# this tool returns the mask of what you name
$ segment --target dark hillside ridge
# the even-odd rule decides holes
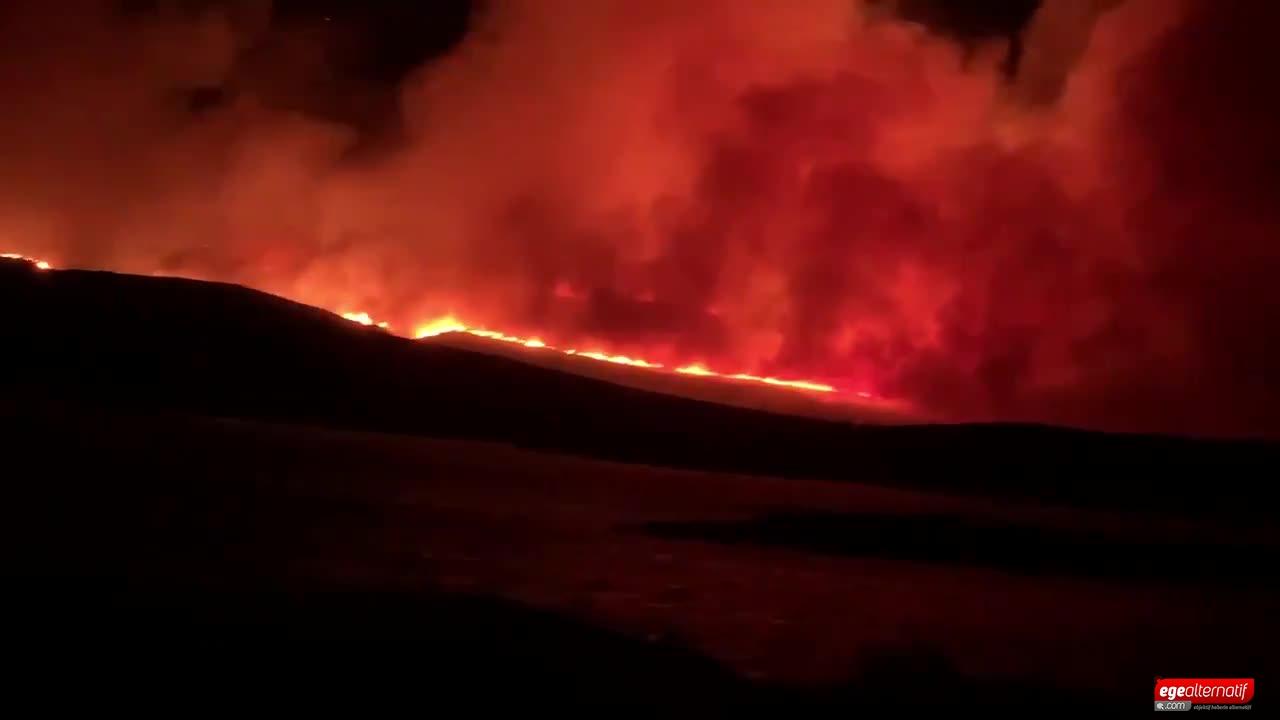
[[[631,463],[841,481],[1102,508],[1210,512],[1227,516],[1273,512],[1252,499],[1280,474],[1280,444],[1261,440],[1203,440],[1157,436],[1115,435],[1033,425],[868,426],[741,409],[641,390],[439,343],[408,340],[350,323],[325,311],[233,285],[86,271],[38,271],[21,261],[0,263],[0,399],[16,413],[67,406],[112,412],[232,417],[372,431],[503,442]]]

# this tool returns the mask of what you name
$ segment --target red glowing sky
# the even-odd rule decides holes
[[[348,47],[340,29],[306,26],[280,31],[260,3],[159,4],[155,12],[120,15],[91,0],[58,5],[22,0],[0,9],[0,248],[74,265],[234,281],[329,308],[354,308],[405,328],[450,313],[472,324],[674,365],[698,362],[759,375],[812,378],[900,397],[947,419],[1032,419],[1107,428],[1223,433],[1277,433],[1280,393],[1270,371],[1280,365],[1280,215],[1280,107],[1266,72],[1280,9],[1251,0],[1051,0],[1031,23],[1016,76],[1006,80],[1002,46],[958,42],[850,0],[676,1],[508,0],[491,4],[458,45],[403,78],[394,97],[395,124],[374,126],[352,119],[376,115],[377,100],[329,77],[325,58]],[[361,112],[317,113],[336,103]]]

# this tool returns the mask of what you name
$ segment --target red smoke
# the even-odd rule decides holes
[[[947,419],[1032,419],[1105,428],[1220,433],[1280,433],[1280,394],[1268,371],[1280,367],[1279,106],[1266,74],[1280,10],[1252,0],[1050,1],[1034,23],[1018,77],[1006,84],[998,47],[973,53],[901,21],[865,18],[849,0],[659,1],[510,0],[496,3],[452,54],[418,70],[399,94],[403,130],[372,144],[367,131],[311,109],[376,102],[359,90],[326,81],[325,50],[342,46],[341,30],[278,33],[251,2],[123,19],[102,11],[9,10],[0,39],[0,158],[0,248],[73,264],[227,279],[328,307],[360,308],[403,328],[449,312],[476,324],[672,363],[705,362],[726,369],[874,387]],[[223,87],[228,101],[196,111],[181,88]]]

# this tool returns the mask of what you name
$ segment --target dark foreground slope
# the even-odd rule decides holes
[[[224,420],[67,412],[14,413],[0,406],[0,449],[6,460],[0,516],[7,599],[1,622],[9,690],[32,687],[27,677],[55,686],[43,695],[144,704],[263,703],[256,693],[297,706],[341,702],[362,711],[394,701],[429,710],[459,702],[470,711],[502,704],[521,712],[581,703],[646,707],[670,718],[763,707],[788,717],[808,705],[968,706],[1142,708],[1152,675],[1272,678],[1276,668],[1275,533],[1203,528],[1199,522],[1121,514],[1006,506],[866,486],[645,468],[477,443]]]
[[[0,392],[9,405],[54,403],[138,411],[261,419],[344,428],[497,441],[630,462],[792,477],[866,482],[967,494],[1033,498],[1056,503],[1238,514],[1269,511],[1252,500],[1258,486],[1280,475],[1280,447],[1269,443],[1110,435],[1037,426],[873,427],[756,412],[658,394],[525,364],[512,359],[403,339],[356,325],[319,310],[235,286],[84,271],[39,272],[24,263],[0,263]]]
[[[680,717],[765,709],[792,713],[819,705],[1111,707],[1100,703],[1143,705],[1152,676],[1274,677],[1277,533],[1249,484],[1275,475],[1274,446],[1110,436],[1031,427],[878,428],[783,417],[654,394],[478,353],[389,337],[305,307],[235,287],[84,272],[42,273],[0,266],[0,536],[6,580],[6,611],[0,620],[10,688],[101,703],[257,706],[270,702],[367,710],[391,702],[422,708],[614,704]],[[1053,507],[1065,503],[1189,511],[1180,515]],[[738,475],[644,466],[638,463],[743,471]]]

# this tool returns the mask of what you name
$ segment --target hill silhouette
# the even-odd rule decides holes
[[[880,426],[746,409],[642,389],[645,378],[599,363],[598,378],[576,375],[574,363],[531,364],[505,346],[405,340],[296,303],[231,285],[82,271],[39,271],[24,263],[0,263],[0,449],[10,606],[3,628],[10,656],[23,660],[15,684],[46,696],[73,678],[86,696],[134,699],[141,681],[153,702],[261,700],[366,707],[379,701],[620,705],[669,714],[725,714],[737,710],[948,705],[1090,707],[1134,697],[1153,672],[1192,673],[1209,656],[1222,676],[1264,676],[1278,632],[1265,610],[1274,605],[1275,514],[1252,497],[1277,470],[1276,446],[1262,442],[1112,435],[1038,426]],[[773,400],[738,395],[727,401],[768,406]],[[1172,513],[1094,512],[1086,508],[1176,511]]]
[[[634,463],[785,477],[843,481],[1093,507],[1210,512],[1226,514],[1270,512],[1249,501],[1258,484],[1278,475],[1280,446],[1272,442],[1107,434],[1033,425],[876,426],[744,409],[644,390],[440,342],[413,341],[354,324],[325,311],[234,285],[87,271],[38,271],[24,262],[0,264],[0,302],[7,309],[0,321],[0,391],[11,405],[64,404],[150,413],[175,413],[288,422],[339,428],[491,441]]]

